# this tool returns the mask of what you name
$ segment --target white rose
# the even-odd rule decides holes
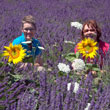
[[[67,65],[63,63],[60,63],[57,65],[59,70],[63,72],[68,73],[70,72],[70,68],[69,65]]]
[[[83,60],[81,59],[76,59],[72,62],[72,66],[75,71],[80,71],[84,70],[85,66],[85,64]]]

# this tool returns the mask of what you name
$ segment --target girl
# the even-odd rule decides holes
[[[81,38],[83,41],[84,38],[88,38],[89,37],[95,40],[98,44],[97,44],[99,48],[100,63],[99,64],[99,65],[102,70],[104,56],[105,56],[108,51],[109,47],[109,44],[101,40],[100,39],[101,35],[101,31],[95,20],[90,20],[86,21],[83,25],[83,26],[81,34]],[[75,54],[78,50],[76,45],[74,52],[75,50]],[[92,60],[89,59],[90,63]],[[96,59],[96,63],[98,60],[99,59]]]

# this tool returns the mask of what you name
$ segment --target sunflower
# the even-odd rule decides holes
[[[17,45],[15,45],[13,46],[11,42],[9,46],[10,47],[5,46],[3,47],[7,50],[2,51],[4,52],[3,55],[4,56],[8,59],[8,62],[14,62],[12,63],[17,64],[19,61],[20,63],[25,56],[26,55],[25,51],[27,50],[24,50],[21,44]]]
[[[97,45],[96,47],[97,41],[96,43],[93,39],[89,38],[85,38],[85,39],[78,43],[77,46],[78,51],[83,55],[83,58],[84,56],[87,60],[88,57],[93,58],[97,55],[97,52],[96,52],[98,49]]]

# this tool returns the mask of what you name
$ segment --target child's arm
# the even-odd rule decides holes
[[[39,71],[45,71],[45,68],[43,66],[43,62],[41,56],[42,55],[38,55],[36,58],[34,66],[36,67],[34,68],[38,70],[37,71],[41,72]]]
[[[41,55],[38,55],[35,60],[35,64],[33,65],[38,66],[42,66],[43,65],[43,61],[42,60]]]

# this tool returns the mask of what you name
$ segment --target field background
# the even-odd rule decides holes
[[[72,91],[74,84],[72,88],[71,86],[71,91],[67,91],[67,83],[77,81],[78,77],[74,76],[74,72],[72,72],[73,76],[71,78],[69,75],[60,77],[58,74],[58,70],[57,66],[59,62],[64,62],[62,63],[71,64],[68,62],[61,56],[70,52],[74,52],[74,45],[70,44],[65,44],[64,42],[65,40],[75,42],[76,45],[80,40],[80,34],[81,30],[76,29],[75,27],[71,27],[70,22],[79,22],[83,24],[86,20],[92,19],[96,20],[102,31],[102,35],[101,39],[106,42],[110,43],[110,1],[108,0],[15,0],[0,0],[0,39],[1,37],[0,46],[0,53],[2,53],[4,49],[4,46],[8,46],[10,42],[12,42],[14,38],[18,37],[21,33],[21,21],[24,16],[31,15],[35,16],[37,29],[36,38],[39,39],[42,45],[45,49],[42,54],[42,57],[44,61],[44,65],[46,69],[46,72],[35,72],[33,73],[30,65],[24,69],[20,69],[19,65],[11,66],[7,65],[7,61],[3,58],[0,59],[1,63],[0,64],[0,110],[84,110],[89,102],[91,105],[90,110],[110,110],[110,90],[109,83],[110,74],[109,70],[110,58],[109,52],[107,55],[104,63],[104,67],[103,69],[107,71],[102,75],[102,82],[99,87],[95,87],[98,89],[93,89],[92,83],[93,79],[90,73],[89,77],[86,79],[82,77],[79,81],[81,87],[77,94],[74,94]],[[14,74],[15,76],[9,75],[9,72]]]

